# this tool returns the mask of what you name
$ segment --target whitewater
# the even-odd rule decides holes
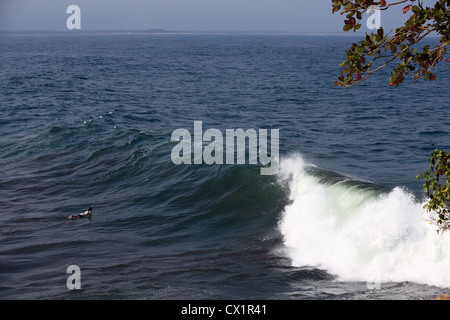
[[[450,233],[438,233],[430,221],[430,215],[423,207],[424,203],[403,187],[397,187],[387,191],[367,182],[344,176],[332,179],[328,178],[326,170],[319,170],[319,174],[313,173],[318,168],[304,161],[300,154],[281,160],[279,177],[280,181],[289,182],[289,193],[290,204],[284,209],[279,225],[287,255],[291,259],[293,267],[312,266],[336,275],[339,281],[366,281],[370,283],[411,282],[447,288],[450,287]]]

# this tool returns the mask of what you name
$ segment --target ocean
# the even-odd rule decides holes
[[[383,70],[358,87],[344,89],[334,86],[346,48],[361,37],[287,34],[165,33],[70,33],[0,34],[0,298],[13,300],[68,299],[108,300],[235,299],[297,300],[430,299],[450,291],[450,234],[438,234],[423,207],[425,199],[418,173],[427,170],[429,156],[435,148],[450,150],[449,84],[450,68],[443,62],[436,67],[436,82],[407,80],[399,87],[388,86],[389,70]],[[201,120],[203,132],[225,133],[229,130],[279,130],[279,158],[275,174],[261,174],[264,163],[241,163],[174,163],[171,154],[185,142],[171,137],[178,128],[194,135],[194,123]],[[92,206],[91,218],[68,219]],[[208,148],[208,140],[199,146]]]

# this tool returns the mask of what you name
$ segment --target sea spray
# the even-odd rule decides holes
[[[418,202],[411,193],[400,187],[384,192],[379,190],[374,184],[372,188],[358,188],[354,180],[352,184],[346,184],[346,178],[328,183],[318,175],[309,172],[310,165],[306,164],[300,155],[281,160],[279,178],[284,181],[289,180],[290,186],[290,204],[286,206],[280,220],[279,228],[283,236],[287,254],[294,266],[312,266],[326,270],[342,281],[373,281],[375,272],[380,282],[401,282],[406,281],[443,287],[450,287],[450,234],[437,234],[434,228],[430,225],[422,203]],[[322,175],[326,175],[326,171],[322,170]]]

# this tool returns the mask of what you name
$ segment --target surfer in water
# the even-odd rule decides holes
[[[89,207],[87,211],[84,212],[77,215],[71,215],[67,218],[71,219],[80,218],[85,216],[90,217],[92,212],[92,207]]]

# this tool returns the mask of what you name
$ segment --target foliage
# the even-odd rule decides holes
[[[424,207],[427,211],[436,213],[435,223],[438,227],[438,230],[446,230],[449,228],[450,220],[450,181],[449,183],[450,175],[450,152],[446,152],[441,150],[436,149],[431,155],[429,163],[429,170],[425,172],[421,173],[417,176],[418,179],[422,178],[425,180],[424,185],[424,191],[428,196],[428,200]]]
[[[403,14],[410,14],[409,18],[404,24],[388,34],[385,33],[382,27],[373,32],[358,43],[354,43],[351,47],[346,49],[346,59],[340,64],[342,68],[340,77],[335,84],[342,87],[349,87],[367,80],[371,74],[385,67],[393,61],[398,63],[393,69],[389,82],[390,86],[396,86],[403,82],[406,76],[413,74],[415,79],[435,80],[436,76],[432,71],[438,62],[442,61],[447,53],[447,47],[450,43],[450,0],[443,0],[435,1],[434,7],[425,7],[423,1],[415,0],[404,0],[388,3],[384,0],[379,1],[369,0],[332,0],[332,13],[341,11],[342,15],[346,15],[345,23],[343,27],[344,31],[356,30],[360,28],[364,13],[372,6],[377,6],[381,11],[397,5],[402,5]],[[440,43],[435,47],[430,49],[430,45],[426,45],[420,50],[416,44],[426,37],[434,33],[440,37]],[[450,58],[444,61],[450,62]]]

